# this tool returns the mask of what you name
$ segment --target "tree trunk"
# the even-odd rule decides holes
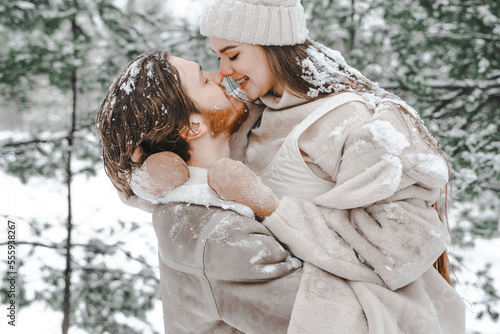
[[[71,188],[73,175],[72,168],[72,157],[74,140],[74,136],[76,129],[77,97],[77,71],[75,67],[71,73],[72,106],[71,128],[67,138],[68,145],[66,171],[67,199],[68,212],[66,229],[67,227],[66,254],[66,267],[64,273],[65,282],[62,308],[63,310],[62,334],[68,334],[70,325],[71,309],[71,284],[72,264],[71,260],[72,240],[72,231],[73,227],[72,218],[72,192]],[[77,26],[75,20],[73,20],[72,25],[73,41],[76,42],[77,36]]]
[[[355,15],[355,0],[351,0],[351,18],[350,27],[348,28],[349,32],[350,39],[349,44],[349,55],[353,51],[355,43],[356,34]]]
[[[71,166],[72,158],[73,141],[76,122],[76,70],[73,70],[71,77],[73,97],[72,126],[67,139],[68,143],[67,161],[66,168],[67,203],[68,211],[66,229],[67,227],[66,254],[65,256],[66,260],[66,266],[64,274],[65,280],[63,303],[62,307],[64,316],[62,326],[62,333],[67,334],[70,326],[71,304],[71,283],[72,265],[71,261],[72,239],[71,240],[73,227],[72,220],[72,201],[71,196],[72,192],[71,188],[73,175]]]

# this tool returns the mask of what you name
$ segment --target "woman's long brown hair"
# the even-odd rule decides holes
[[[446,161],[446,157],[415,111],[397,96],[382,89],[375,83],[371,81],[345,63],[342,58],[340,63],[332,55],[331,50],[316,42],[307,39],[304,44],[300,44],[288,46],[260,46],[264,51],[271,69],[274,74],[275,82],[284,82],[288,92],[299,97],[314,100],[345,91],[351,91],[363,95],[373,95],[383,99],[388,103],[392,103],[400,113],[410,118],[427,144],[432,148]],[[304,61],[310,56],[309,49],[324,57],[325,61],[336,66],[338,77],[332,76],[330,81],[326,81],[321,85],[314,85],[306,78],[314,76],[313,72]],[[449,164],[448,168],[449,182],[443,192],[443,204],[436,202],[433,206],[436,210],[440,220],[449,228],[448,197],[451,190],[451,176]],[[452,286],[449,272],[451,269],[449,259],[445,250],[433,265],[445,280]],[[312,90],[314,94],[310,95]]]
[[[453,286],[451,279],[450,272],[452,270],[448,255],[445,250],[436,261],[433,266],[449,284]],[[448,187],[447,185],[444,195],[444,202],[441,206],[439,203],[439,201],[433,204],[434,209],[438,212],[439,218],[447,227],[449,230],[449,224],[448,222],[450,218],[449,216],[448,202],[447,197],[448,199],[448,188],[451,188],[451,179]],[[445,215],[444,220],[443,215]]]

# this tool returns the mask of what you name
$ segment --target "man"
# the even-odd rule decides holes
[[[158,203],[153,214],[153,222],[159,245],[160,270],[165,329],[166,333],[286,333],[301,275],[301,262],[284,249],[267,229],[254,219],[253,211],[243,205],[219,199],[207,185],[207,169],[216,160],[229,156],[229,135],[238,129],[246,115],[245,106],[226,94],[221,84],[222,78],[219,74],[204,72],[198,64],[174,57],[163,51],[158,51],[140,55],[120,73],[110,88],[98,112],[96,123],[102,144],[106,172],[119,191],[125,194],[144,194],[150,201]],[[177,187],[170,187],[167,192],[162,186],[173,184],[169,174],[164,172],[165,162],[171,151],[183,159],[172,159],[178,164],[188,163],[185,172],[173,177],[180,185],[190,173],[190,180]],[[275,204],[272,192],[262,193],[258,195],[269,199],[262,202]],[[264,205],[261,210],[273,210]]]

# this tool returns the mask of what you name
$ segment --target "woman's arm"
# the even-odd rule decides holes
[[[397,289],[413,281],[426,271],[446,248],[449,242],[449,235],[446,227],[440,220],[436,211],[431,206],[438,198],[439,190],[447,181],[442,169],[444,162],[438,154],[428,147],[402,116],[388,109],[353,129],[338,135],[336,146],[329,146],[328,136],[311,130],[315,137],[314,147],[300,147],[317,162],[322,170],[329,171],[329,175],[336,183],[332,190],[310,201],[284,196],[274,212],[263,222],[294,255],[340,277],[351,280],[367,281]],[[245,194],[244,189],[237,190],[237,185],[245,183],[233,175],[232,193]],[[328,165],[336,155],[339,151],[338,168]],[[232,199],[239,201],[253,202],[260,197],[250,196],[246,199]],[[320,160],[313,148],[321,148],[321,156],[330,158]],[[222,177],[221,184],[229,182]]]
[[[397,289],[415,280],[428,270],[449,244],[450,238],[447,230],[432,205],[438,198],[440,189],[447,183],[446,163],[440,155],[425,143],[410,121],[389,106],[386,110],[380,110],[363,124],[343,135],[342,150],[339,161],[338,172],[330,175],[336,183],[332,190],[309,201],[283,197],[277,211],[263,222],[295,255],[341,277],[348,279],[372,281],[374,273],[388,288]],[[317,132],[315,146],[325,148],[324,136]],[[317,163],[323,170],[328,171],[327,158]],[[306,150],[308,156],[314,156],[315,152]],[[371,269],[371,276],[363,267]],[[332,146],[331,152],[337,148]]]

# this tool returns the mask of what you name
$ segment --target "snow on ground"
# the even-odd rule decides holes
[[[88,236],[93,227],[111,225],[117,225],[118,219],[128,222],[134,221],[142,225],[133,234],[126,236],[120,235],[125,243],[129,245],[131,250],[141,250],[147,259],[151,259],[150,263],[157,266],[156,239],[149,214],[125,205],[119,200],[113,187],[102,171],[97,177],[88,179],[82,176],[76,178],[73,186],[74,192],[73,196],[74,216],[75,224],[79,233]],[[56,228],[50,229],[50,237],[45,240],[65,240],[65,232],[59,222],[63,220],[67,213],[66,196],[66,190],[63,186],[52,180],[34,179],[23,185],[17,178],[0,172],[0,216],[2,227],[0,243],[5,242],[7,219],[16,222],[16,236],[18,241],[29,239],[30,233],[27,222],[34,218],[47,221],[55,222]],[[41,303],[35,303],[18,311],[15,328],[7,324],[7,305],[0,304],[0,334],[26,334],[30,333],[61,334],[62,313],[53,311]],[[21,270],[30,273],[27,284],[28,288],[28,298],[33,296],[33,288],[43,286],[39,273],[37,261],[30,261]],[[54,266],[63,267],[63,259],[52,252],[42,248],[38,248],[35,257]],[[148,320],[158,332],[163,333],[163,319],[160,301],[156,307],[149,315]],[[27,259],[27,248],[17,245],[17,259]],[[0,246],[0,265],[5,266],[6,246]],[[84,334],[85,332],[74,327],[70,329],[70,334]],[[5,273],[5,268],[1,268],[0,272]],[[76,232],[75,239],[79,239]]]
[[[103,172],[94,178],[77,177],[73,185],[74,191],[74,217],[79,231],[91,231],[91,227],[103,226],[116,223],[118,219],[125,221],[135,221],[141,224],[141,228],[135,231],[133,235],[123,236],[126,243],[131,245],[130,249],[144,249],[144,255],[148,254],[153,262],[157,261],[156,252],[156,240],[149,214],[126,206],[118,198],[113,188]],[[24,239],[30,235],[26,223],[32,218],[54,221],[55,217],[63,218],[66,214],[66,192],[64,187],[52,180],[36,179],[24,185],[16,178],[0,171],[0,216],[3,224],[0,243],[5,241],[7,218],[15,221],[18,240]],[[6,305],[0,305],[0,333],[7,334],[15,333],[24,334],[32,333],[57,334],[61,332],[62,314],[49,309],[41,303],[36,303],[19,311],[15,328],[7,325],[6,314]],[[475,269],[481,268],[485,262],[494,262],[492,273],[497,279],[496,285],[500,290],[500,264],[498,252],[500,245],[497,240],[489,241],[478,240],[475,250],[459,251],[465,258],[470,271],[458,273],[461,282],[477,280],[471,273]],[[500,324],[486,320],[478,321],[474,319],[474,309],[469,306],[467,317],[469,333],[492,334],[500,334]],[[148,319],[160,333],[163,333],[163,322],[160,302],[149,315]],[[470,302],[476,301],[478,293],[474,288],[461,284],[457,288],[461,295]],[[32,263],[30,267],[26,267],[22,270],[29,270],[30,274],[28,287],[41,286],[40,278],[35,274],[39,272],[36,267],[37,263]],[[63,267],[60,257],[56,257],[42,248],[36,256],[55,265]],[[50,232],[50,240],[64,240],[65,236],[63,228],[52,228]],[[5,247],[0,247],[1,264],[3,267],[6,254]],[[18,258],[27,258],[26,250],[19,246]],[[84,331],[72,328],[70,334],[84,334]]]
[[[483,269],[485,263],[493,263],[490,275],[496,280],[495,285],[498,291],[500,291],[500,243],[496,240],[483,240],[477,239],[475,248],[471,250],[461,250],[451,249],[451,251],[464,256],[467,270],[457,273],[459,284],[455,287],[466,302],[467,308],[467,327],[468,333],[489,334],[500,334],[500,323],[491,321],[488,317],[481,321],[474,319],[478,311],[477,308],[470,304],[478,300],[478,294],[477,290],[464,284],[466,281],[471,282],[479,282],[481,278],[476,277],[472,274],[477,270]],[[500,305],[497,305],[495,309],[498,313],[500,310]]]

